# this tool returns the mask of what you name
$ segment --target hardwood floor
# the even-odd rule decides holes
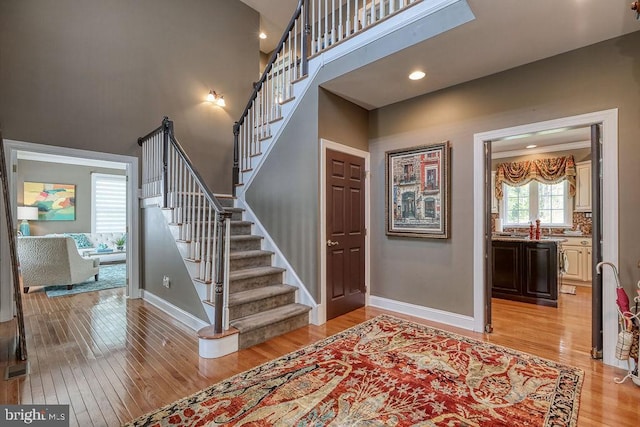
[[[385,312],[374,308],[360,309],[319,326],[310,325],[262,344],[219,359],[207,360],[198,358],[198,343],[194,332],[169,318],[156,308],[140,300],[125,300],[122,288],[48,299],[43,292],[25,295],[24,301],[31,375],[3,382],[0,386],[0,403],[70,403],[71,426],[116,426],[238,373],[297,349]],[[578,288],[577,295],[561,295],[559,309],[494,299],[494,333],[490,335],[477,334],[393,313],[397,316],[509,347],[582,368],[585,372],[578,426],[636,426],[640,424],[640,388],[629,382],[618,386],[612,379],[625,373],[590,359],[590,288]],[[0,369],[13,362],[13,321],[0,324]]]

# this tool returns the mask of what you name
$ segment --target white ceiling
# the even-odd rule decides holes
[[[377,108],[505,70],[632,32],[640,30],[640,23],[630,9],[628,0],[544,0],[526,1],[504,0],[467,0],[475,16],[475,20],[402,51],[323,84],[325,88],[368,109]],[[261,13],[261,21],[269,31],[268,42],[274,47],[297,4],[297,0],[241,0]],[[420,81],[410,81],[406,76],[415,69],[423,69],[428,76]]]
[[[276,48],[278,43],[298,4],[298,0],[241,0],[241,1],[260,13],[260,31],[266,34],[267,38],[260,41],[260,50],[265,53],[270,53]]]
[[[528,154],[583,148],[590,148],[591,131],[590,127],[570,128],[562,128],[530,134],[525,134],[513,136],[500,140],[493,141],[491,149],[493,158],[506,157],[513,155]],[[525,148],[532,145],[536,146],[529,149]]]

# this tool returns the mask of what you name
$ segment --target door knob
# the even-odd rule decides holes
[[[328,241],[327,239],[327,245],[328,247],[332,247],[340,244],[338,243],[340,242],[334,241],[333,241],[329,239]]]

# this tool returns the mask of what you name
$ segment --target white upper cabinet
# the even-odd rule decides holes
[[[576,163],[576,187],[575,206],[574,210],[578,212],[592,212],[591,195],[591,161],[585,161]]]

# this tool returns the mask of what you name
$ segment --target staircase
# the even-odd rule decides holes
[[[253,223],[243,220],[244,210],[235,206],[233,196],[216,196],[210,191],[175,137],[172,122],[165,117],[161,126],[138,140],[143,152],[142,195],[146,205],[159,205],[199,297],[212,324],[199,330],[200,355],[207,358],[218,357],[249,347],[308,324],[311,307],[296,303],[297,287],[283,283],[285,269],[273,266],[273,253],[262,249],[263,237],[252,233]]]
[[[310,307],[296,303],[296,294],[297,288],[283,283],[284,269],[272,266],[273,252],[262,250],[262,237],[251,233],[252,223],[243,220],[243,209],[233,207],[234,199],[230,196],[217,196],[218,200],[227,212],[231,213],[230,232],[228,318],[230,326],[238,331],[238,349],[247,348],[308,324]],[[203,284],[211,287],[211,282],[200,279],[198,275],[200,262],[187,256],[183,258],[196,285]],[[199,331],[199,338],[205,340],[217,337],[212,326]],[[187,254],[191,241],[176,239],[181,253]],[[189,227],[189,223],[182,224],[170,223],[174,236],[180,236],[179,228],[184,226]],[[211,307],[215,307],[215,303],[207,299],[203,299],[203,303]]]
[[[254,216],[245,194],[300,104],[310,89],[317,88],[322,80],[377,60],[399,49],[433,36],[471,19],[472,15],[464,0],[301,0],[238,121],[234,125],[233,181],[232,196],[216,196],[209,190],[173,134],[173,124],[165,117],[161,126],[138,140],[142,150],[142,198],[157,198],[204,307],[213,324],[198,331],[201,358],[219,357],[256,344],[308,324],[312,307],[297,303],[302,300],[313,306],[314,321],[323,318],[318,313],[318,302],[313,299],[264,226],[255,215],[256,224],[244,220],[245,212],[236,206],[235,199]],[[266,251],[263,236],[251,234],[255,227],[265,231],[267,245],[277,253]],[[386,36],[394,43],[372,44]],[[440,22],[432,15],[441,10],[444,17]],[[318,173],[316,164],[304,173]],[[347,57],[357,51],[357,61]],[[286,271],[290,283],[283,283]],[[318,231],[310,228],[310,235]],[[460,15],[455,20],[449,15]]]

